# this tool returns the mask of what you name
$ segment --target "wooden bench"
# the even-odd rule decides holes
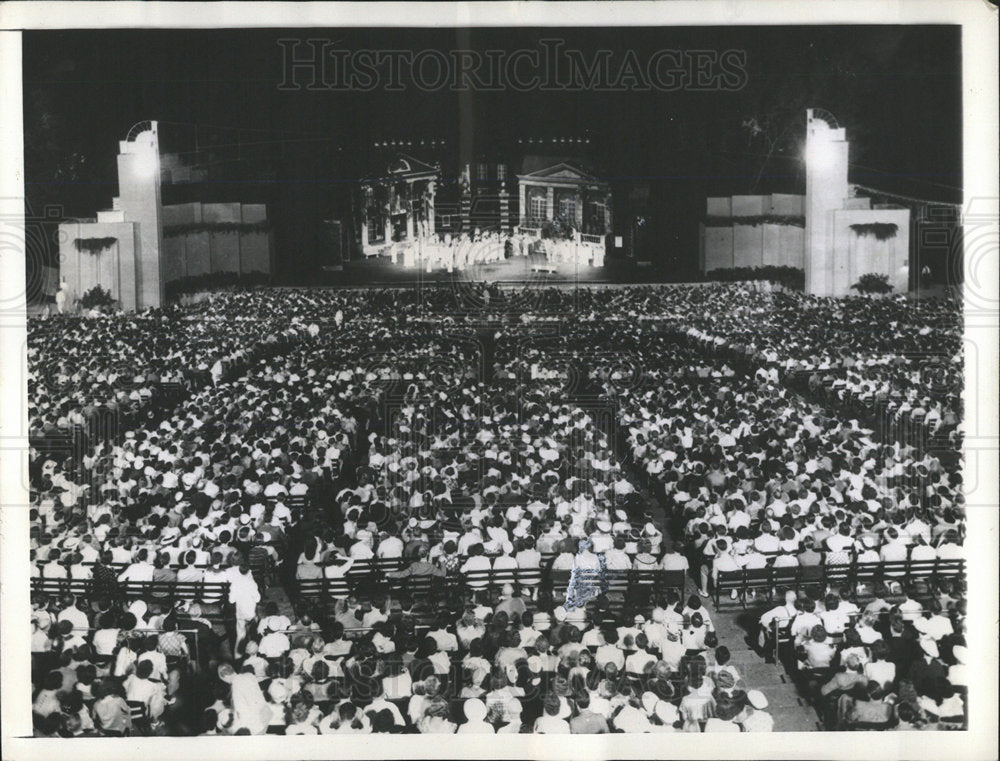
[[[570,571],[548,571],[541,569],[495,569],[449,574],[444,576],[427,574],[397,577],[394,573],[405,569],[405,563],[399,559],[362,561],[342,577],[300,580],[296,582],[295,599],[311,603],[322,617],[328,613],[331,602],[351,596],[366,598],[385,595],[407,595],[414,601],[436,603],[478,590],[500,591],[506,584],[528,590],[541,585],[560,593],[566,593],[571,575]],[[650,606],[653,600],[671,589],[682,595],[685,582],[685,571],[642,570],[624,570],[607,572],[605,596],[613,613]]]
[[[198,602],[208,606],[219,607],[218,617],[224,619],[232,619],[232,607],[229,603],[229,582],[152,582],[128,581],[117,583],[121,594],[126,600],[138,599],[170,605],[185,601]],[[31,592],[49,595],[62,595],[69,594],[91,601],[95,596],[93,579],[55,579],[33,578],[31,582]],[[205,612],[211,616],[213,612],[210,608]]]
[[[946,578],[964,577],[966,560],[962,559],[952,560],[935,559],[926,561],[910,560],[870,563],[859,563],[854,559],[850,563],[799,567],[786,567],[720,572],[716,580],[713,597],[717,608],[723,606],[725,595],[736,591],[738,600],[745,609],[748,592],[761,590],[765,592],[764,600],[771,601],[774,589],[782,588],[798,590],[811,584],[843,586],[850,589],[852,600],[857,598],[858,583],[879,584],[890,582],[905,584],[916,582],[936,583]]]

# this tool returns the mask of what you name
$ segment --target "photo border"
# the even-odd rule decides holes
[[[973,659],[968,732],[780,733],[744,738],[684,734],[573,736],[509,735],[500,743],[486,736],[342,736],[337,738],[225,737],[46,740],[31,738],[28,648],[28,516],[24,474],[27,468],[26,379],[23,250],[0,250],[0,303],[20,303],[21,311],[0,313],[0,570],[2,574],[0,673],[3,759],[55,759],[72,747],[73,759],[326,758],[612,758],[627,757],[744,758],[995,758],[997,743],[997,352],[997,319],[966,316],[966,338],[979,348],[974,377],[966,373],[966,385],[978,389],[978,408],[966,410],[966,419],[977,419],[976,457],[967,459],[968,478],[979,486],[968,502],[982,507],[968,514],[969,589],[968,640]],[[21,29],[338,27],[653,26],[891,24],[957,24],[962,26],[963,168],[968,229],[972,222],[971,199],[985,207],[985,225],[997,226],[997,9],[987,3],[958,0],[881,3],[851,0],[817,3],[804,0],[678,0],[674,2],[562,3],[321,3],[11,2],[0,5],[0,110],[3,133],[0,143],[0,203],[24,206]],[[995,255],[977,261],[976,279],[993,292],[976,294],[984,303],[997,304],[997,259]]]

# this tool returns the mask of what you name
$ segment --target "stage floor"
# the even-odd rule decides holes
[[[368,259],[345,262],[342,271],[324,270],[320,280],[322,285],[386,285],[465,281],[469,282],[579,284],[594,283],[662,282],[664,275],[650,267],[638,267],[633,260],[606,259],[603,267],[576,266],[572,264],[554,265],[554,272],[535,271],[535,267],[549,266],[543,255],[519,256],[501,262],[477,265],[450,273],[442,269],[436,269],[429,273],[425,270],[393,263],[388,257],[373,257]]]

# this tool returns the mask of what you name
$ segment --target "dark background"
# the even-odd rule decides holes
[[[281,282],[308,282],[324,260],[320,219],[350,216],[350,191],[357,179],[377,170],[374,140],[442,140],[457,153],[486,150],[490,144],[566,135],[591,137],[590,159],[595,172],[620,189],[648,184],[650,233],[657,242],[658,266],[665,279],[689,279],[697,270],[698,228],[707,194],[804,192],[803,144],[806,107],[821,107],[835,115],[851,141],[850,181],[923,199],[961,203],[960,28],[936,26],[551,29],[377,29],[158,31],[27,31],[23,38],[26,188],[29,217],[43,217],[47,207],[65,216],[92,216],[115,196],[117,143],[137,121],[158,119],[162,152],[178,151],[209,165],[212,180],[195,191],[204,200],[266,201],[274,224],[276,275]],[[537,49],[541,39],[560,38],[586,55],[608,48],[618,63],[629,48],[644,62],[659,49],[745,50],[747,79],[742,90],[615,92],[423,91],[412,85],[401,91],[343,92],[282,90],[284,55],[278,38],[327,38],[343,49]]]

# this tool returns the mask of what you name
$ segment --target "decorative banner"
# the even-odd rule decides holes
[[[74,246],[78,252],[86,252],[92,255],[97,255],[117,243],[118,239],[115,237],[101,237],[99,238],[78,238],[74,239]]]
[[[871,236],[880,241],[889,240],[896,237],[899,228],[897,224],[893,223],[860,223],[850,225],[850,229],[859,237]]]
[[[754,227],[766,224],[786,225],[805,228],[805,217],[798,215],[785,215],[763,214],[762,215],[740,216],[720,216],[710,215],[705,218],[705,227],[726,227],[734,225],[744,225]]]

